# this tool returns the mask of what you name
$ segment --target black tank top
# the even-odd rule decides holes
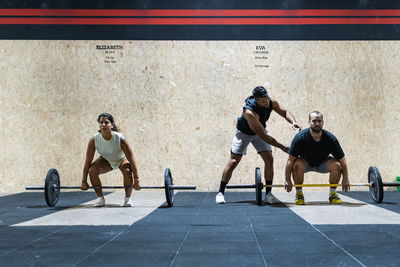
[[[265,129],[266,123],[268,120],[273,109],[272,105],[272,101],[270,98],[269,105],[267,108],[259,107],[256,103],[255,99],[252,95],[245,100],[245,106],[243,106],[243,112],[245,109],[249,109],[258,114],[259,118],[259,120]],[[247,121],[242,112],[242,114],[237,120],[237,124],[236,126],[239,131],[245,134],[250,135],[257,135],[251,129]]]

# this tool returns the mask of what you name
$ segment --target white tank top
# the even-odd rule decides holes
[[[121,148],[120,140],[124,138],[122,134],[118,132],[112,131],[112,136],[110,140],[105,140],[99,132],[94,135],[95,147],[98,153],[105,159],[110,163],[118,162],[125,158],[125,155]]]

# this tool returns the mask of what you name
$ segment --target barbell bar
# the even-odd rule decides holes
[[[26,186],[25,189],[28,190],[44,190],[45,200],[48,206],[54,207],[58,201],[60,197],[60,189],[80,189],[80,186],[61,186],[59,173],[57,169],[52,168],[48,170],[45,180],[44,186]],[[170,169],[166,168],[164,172],[164,186],[141,186],[141,189],[164,189],[165,193],[166,201],[169,207],[173,207],[174,203],[174,190],[196,190],[196,186],[192,185],[174,185],[172,175]],[[98,187],[88,187],[91,189],[95,189],[99,188],[106,189],[122,189],[133,188],[131,185],[130,187],[124,186],[100,186]]]
[[[264,186],[261,180],[261,171],[259,167],[256,167],[255,170],[255,184],[237,184],[227,185],[226,188],[233,189],[244,189],[255,188],[256,200],[257,205],[262,205],[262,189]]]
[[[372,198],[376,203],[380,203],[383,201],[384,193],[383,187],[395,187],[400,186],[400,183],[392,182],[394,183],[383,183],[380,173],[377,167],[371,165],[368,170],[368,183],[361,183],[351,184],[349,185],[354,187],[361,186],[368,186]],[[227,188],[232,189],[248,189],[250,188],[255,189],[256,199],[257,205],[262,205],[262,188],[271,187],[286,187],[282,184],[264,185],[261,180],[261,173],[260,168],[257,167],[255,170],[255,184],[239,184],[227,185]],[[293,187],[334,187],[341,186],[341,184],[301,184],[297,185],[293,185]]]

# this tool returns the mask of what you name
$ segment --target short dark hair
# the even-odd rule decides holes
[[[323,114],[321,112],[317,111],[313,111],[309,113],[309,120],[311,120],[311,114],[316,114],[317,116],[321,116],[323,120]]]
[[[252,93],[255,98],[263,98],[268,96],[268,93],[266,89],[262,86],[257,86],[257,87],[253,89]]]

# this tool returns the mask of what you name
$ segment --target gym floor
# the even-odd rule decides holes
[[[305,191],[306,206],[293,206],[294,193],[274,192],[283,203],[274,205],[256,206],[254,192],[226,191],[227,205],[214,204],[216,192],[176,192],[174,208],[167,208],[163,191],[141,191],[134,194],[134,208],[118,207],[123,197],[123,191],[107,192],[105,208],[92,208],[95,196],[93,192],[62,192],[56,208],[46,206],[42,192],[30,192],[0,196],[0,266],[227,266],[400,266],[400,193],[393,191],[385,191],[383,204],[375,204],[367,191],[340,192],[343,204],[334,207],[327,202],[327,192]]]

